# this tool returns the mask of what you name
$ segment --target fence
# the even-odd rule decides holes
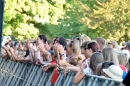
[[[62,70],[60,73],[55,85],[50,82],[50,78],[52,73],[52,71],[50,71],[47,73],[43,72],[40,66],[36,66],[35,64],[25,63],[20,63],[9,60],[6,60],[6,61],[1,58],[0,59],[0,86],[119,86],[120,82],[109,79],[103,78],[96,76],[86,76],[79,84],[75,85],[72,83],[74,75],[76,74],[73,72],[68,73],[65,77],[62,72]]]

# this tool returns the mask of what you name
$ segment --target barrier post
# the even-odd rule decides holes
[[[2,40],[1,41],[2,37],[2,33],[3,25],[3,20],[4,8],[4,0],[0,0],[0,44]],[[1,52],[1,48],[0,48],[0,52]],[[1,47],[1,43],[0,46]],[[0,54],[1,54],[1,53],[0,53]]]

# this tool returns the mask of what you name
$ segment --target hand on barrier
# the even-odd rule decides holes
[[[50,67],[50,63],[47,64],[46,63],[43,67],[42,65],[42,69],[45,73]]]
[[[34,64],[39,65],[43,64],[39,61],[38,61]]]
[[[56,69],[59,70],[60,70],[60,66],[59,61],[58,59],[56,62]]]
[[[66,76],[67,73],[71,71],[65,66],[63,69],[63,74]]]

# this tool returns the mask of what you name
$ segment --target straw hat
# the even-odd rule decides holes
[[[115,79],[119,81],[120,81],[124,80],[122,79],[123,71],[120,67],[115,65],[111,65],[109,68],[105,69],[102,70],[107,74],[107,75],[113,79]]]

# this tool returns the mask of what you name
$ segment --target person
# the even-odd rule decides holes
[[[50,68],[56,67],[58,63],[57,63],[61,58],[62,56],[64,60],[65,58],[66,60],[66,48],[67,44],[65,38],[58,36],[60,37],[56,37],[54,40],[53,47],[54,53],[50,56],[52,56],[52,61],[51,62],[46,64],[43,66],[42,65],[42,70],[45,71],[46,71]],[[59,65],[58,64],[58,66],[59,66]]]
[[[113,40],[107,43],[107,47],[114,48],[115,51],[117,51],[117,53],[120,52],[120,48],[117,42]]]
[[[98,43],[100,47],[100,51],[102,52],[102,51],[107,45],[106,40],[104,38],[98,37],[94,39],[96,40],[94,41],[98,41],[96,42]]]
[[[83,62],[81,66],[79,71],[78,71],[74,77],[73,82],[75,84],[79,83],[85,76],[86,75],[96,74],[96,68],[98,64],[103,62],[104,60],[102,54],[99,52],[94,52],[90,58],[90,62],[89,63],[86,59],[85,62]]]
[[[129,55],[130,53],[130,42],[126,42],[124,43],[125,47],[124,49],[129,51]]]
[[[96,69],[97,71],[96,75],[101,76],[105,75],[104,74],[103,70],[101,69],[106,69],[110,66],[115,64],[114,63],[110,61],[106,61],[104,62],[99,64]]]
[[[51,55],[48,51],[48,47],[47,49],[48,44],[47,39],[45,35],[39,35],[37,39],[37,45],[34,49],[34,55],[32,52],[32,56],[35,63],[36,62],[37,65],[39,65],[51,62],[52,60]],[[31,50],[32,50],[32,49],[31,48]]]
[[[84,40],[78,37],[76,38],[75,38],[72,44],[71,49],[72,50],[74,51],[74,54],[70,57],[66,59],[68,59],[68,62],[70,58],[76,58],[78,61],[78,65],[77,66],[81,64],[79,63],[83,63],[82,62],[85,58],[83,54],[81,54],[81,51],[80,46],[82,45],[83,41]],[[65,60],[60,60],[60,62],[59,62],[61,66],[73,66],[70,64]]]
[[[86,41],[91,41],[91,38],[85,34],[83,34],[82,33],[81,38]]]
[[[128,72],[126,76],[120,85],[121,86],[130,86],[130,81],[129,83],[130,77],[130,71],[129,70]],[[128,61],[129,65],[129,69],[130,70],[130,57]]]
[[[118,66],[116,65],[112,65],[110,66],[106,69],[103,69],[104,75],[106,77],[110,78],[120,81],[124,80],[122,78],[123,74],[123,70]],[[117,73],[117,71],[118,71],[118,72]]]
[[[14,61],[22,62],[26,62],[24,61],[29,62],[30,61],[29,57],[29,53],[27,53],[28,51],[28,49],[25,42],[20,42],[18,46],[18,49],[16,51],[12,46],[9,51],[10,51],[11,55],[11,57],[12,57]]]
[[[8,59],[10,57],[11,53],[9,52],[10,46],[9,44],[11,40],[10,36],[3,36],[2,39],[2,44],[1,42],[2,47],[1,52],[2,50],[1,55],[2,53],[1,57],[4,59]]]
[[[69,66],[67,62],[68,61],[63,61],[66,63],[63,63],[67,66],[63,68],[62,66],[62,68],[65,73],[64,74],[69,72],[71,70],[72,71],[76,71],[77,72],[80,68],[81,64],[86,60],[88,60],[89,61],[92,54],[92,50],[91,49],[87,49],[87,47],[90,42],[91,41],[88,41],[84,42],[80,48],[81,48],[82,52],[82,53],[85,57],[85,58],[82,62],[82,63],[75,66],[71,64]],[[71,60],[71,59],[72,58],[68,59]],[[83,52],[84,52],[84,53],[83,54]]]
[[[128,64],[128,59],[127,54],[119,53],[118,56],[119,65],[123,71],[127,72],[127,68],[126,68]]]
[[[71,42],[68,42],[66,49],[66,58],[67,56],[66,61],[68,62],[71,57],[75,55],[74,50],[72,44],[73,46],[73,41],[69,41]]]
[[[103,62],[104,62],[104,60],[103,55],[99,52],[94,52],[90,59],[90,67],[92,70],[94,75],[96,75],[97,71],[96,69],[99,64]]]
[[[104,57],[104,61],[112,61],[115,65],[119,65],[119,64],[118,60],[117,55],[113,48],[112,48],[106,47],[108,48],[104,48],[102,51],[103,57]]]

